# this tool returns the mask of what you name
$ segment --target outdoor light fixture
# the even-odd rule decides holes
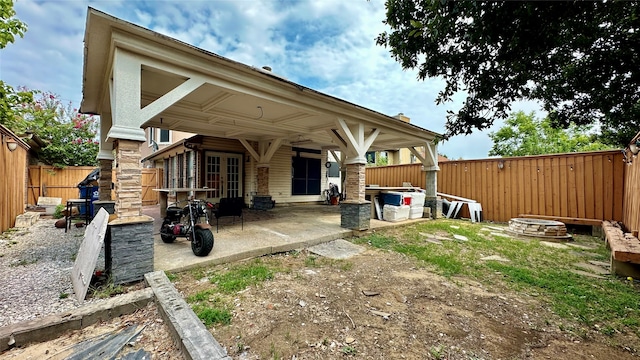
[[[498,169],[502,170],[504,167],[504,161],[502,160],[500,160],[497,165],[498,167]]]
[[[2,140],[3,138],[4,143],[6,143],[7,147],[11,153],[17,149],[17,143],[13,138],[9,137],[6,135],[2,135]]]

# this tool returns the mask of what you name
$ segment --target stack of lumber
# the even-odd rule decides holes
[[[607,245],[611,252],[612,259],[621,262],[628,262],[638,264],[640,264],[640,241],[637,236],[631,233],[625,233],[618,223],[607,221],[603,221],[602,226],[603,231]]]

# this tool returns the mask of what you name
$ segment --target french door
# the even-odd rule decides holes
[[[204,186],[214,190],[207,192],[207,198],[214,202],[219,202],[220,198],[227,198],[242,197],[243,192],[242,175],[242,166],[243,154],[237,154],[207,151],[205,152],[204,171],[205,178]]]

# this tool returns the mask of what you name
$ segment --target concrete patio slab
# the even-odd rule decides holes
[[[163,243],[158,233],[162,222],[158,205],[143,208],[144,214],[154,218],[154,270],[171,271],[181,271],[192,268],[236,261],[304,248],[342,238],[346,238],[362,232],[341,228],[340,223],[340,207],[323,205],[293,205],[291,206],[281,206],[266,211],[245,209],[243,213],[244,218],[244,230],[237,218],[234,224],[231,218],[221,218],[219,231],[216,232],[215,219],[212,228],[214,236],[214,248],[208,256],[202,257],[195,256],[192,251],[190,242],[184,238],[179,238],[173,243]],[[396,227],[419,222],[429,221],[429,219],[420,218],[394,223],[376,220],[370,221],[370,230],[391,227]]]

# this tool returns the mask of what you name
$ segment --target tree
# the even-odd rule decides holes
[[[13,7],[13,0],[2,0],[0,3],[0,49],[5,48],[7,44],[15,42],[15,35],[22,37],[27,29],[27,25],[15,17],[16,13]]]
[[[521,111],[511,114],[507,119],[505,125],[496,132],[492,132],[489,136],[494,143],[489,153],[490,156],[520,156],[600,150],[610,149],[611,147],[596,140],[595,135],[589,126],[581,126],[571,125],[566,129],[560,129],[552,127],[549,118],[536,119],[533,113],[527,114]]]
[[[95,166],[100,143],[96,140],[98,125],[96,119],[91,115],[78,114],[77,109],[71,107],[71,103],[63,104],[55,94],[44,92],[36,92],[36,97],[33,102],[23,104],[16,110],[17,114],[13,122],[6,126],[18,134],[33,132],[49,144],[45,147],[39,150],[38,157],[42,162],[61,168],[68,166]]]
[[[22,37],[27,29],[27,25],[14,17],[15,13],[12,0],[0,0],[0,49],[4,49],[9,43],[14,43],[16,35]],[[26,91],[16,91],[10,86],[0,80],[0,121],[4,124],[14,121],[14,108],[19,104],[27,103],[32,101],[33,93]]]
[[[405,69],[418,68],[418,78],[442,77],[446,84],[435,99],[438,104],[451,101],[454,94],[463,91],[468,95],[459,112],[448,112],[445,137],[471,133],[473,129],[486,129],[496,120],[508,117],[511,102],[522,100],[537,100],[549,114],[550,123],[555,127],[568,127],[572,125],[600,124],[604,141],[625,146],[637,131],[640,124],[640,9],[635,2],[614,1],[606,2],[577,1],[565,2],[497,2],[430,0],[386,0],[386,22],[392,30],[378,35],[377,44],[389,47],[393,58]]]

